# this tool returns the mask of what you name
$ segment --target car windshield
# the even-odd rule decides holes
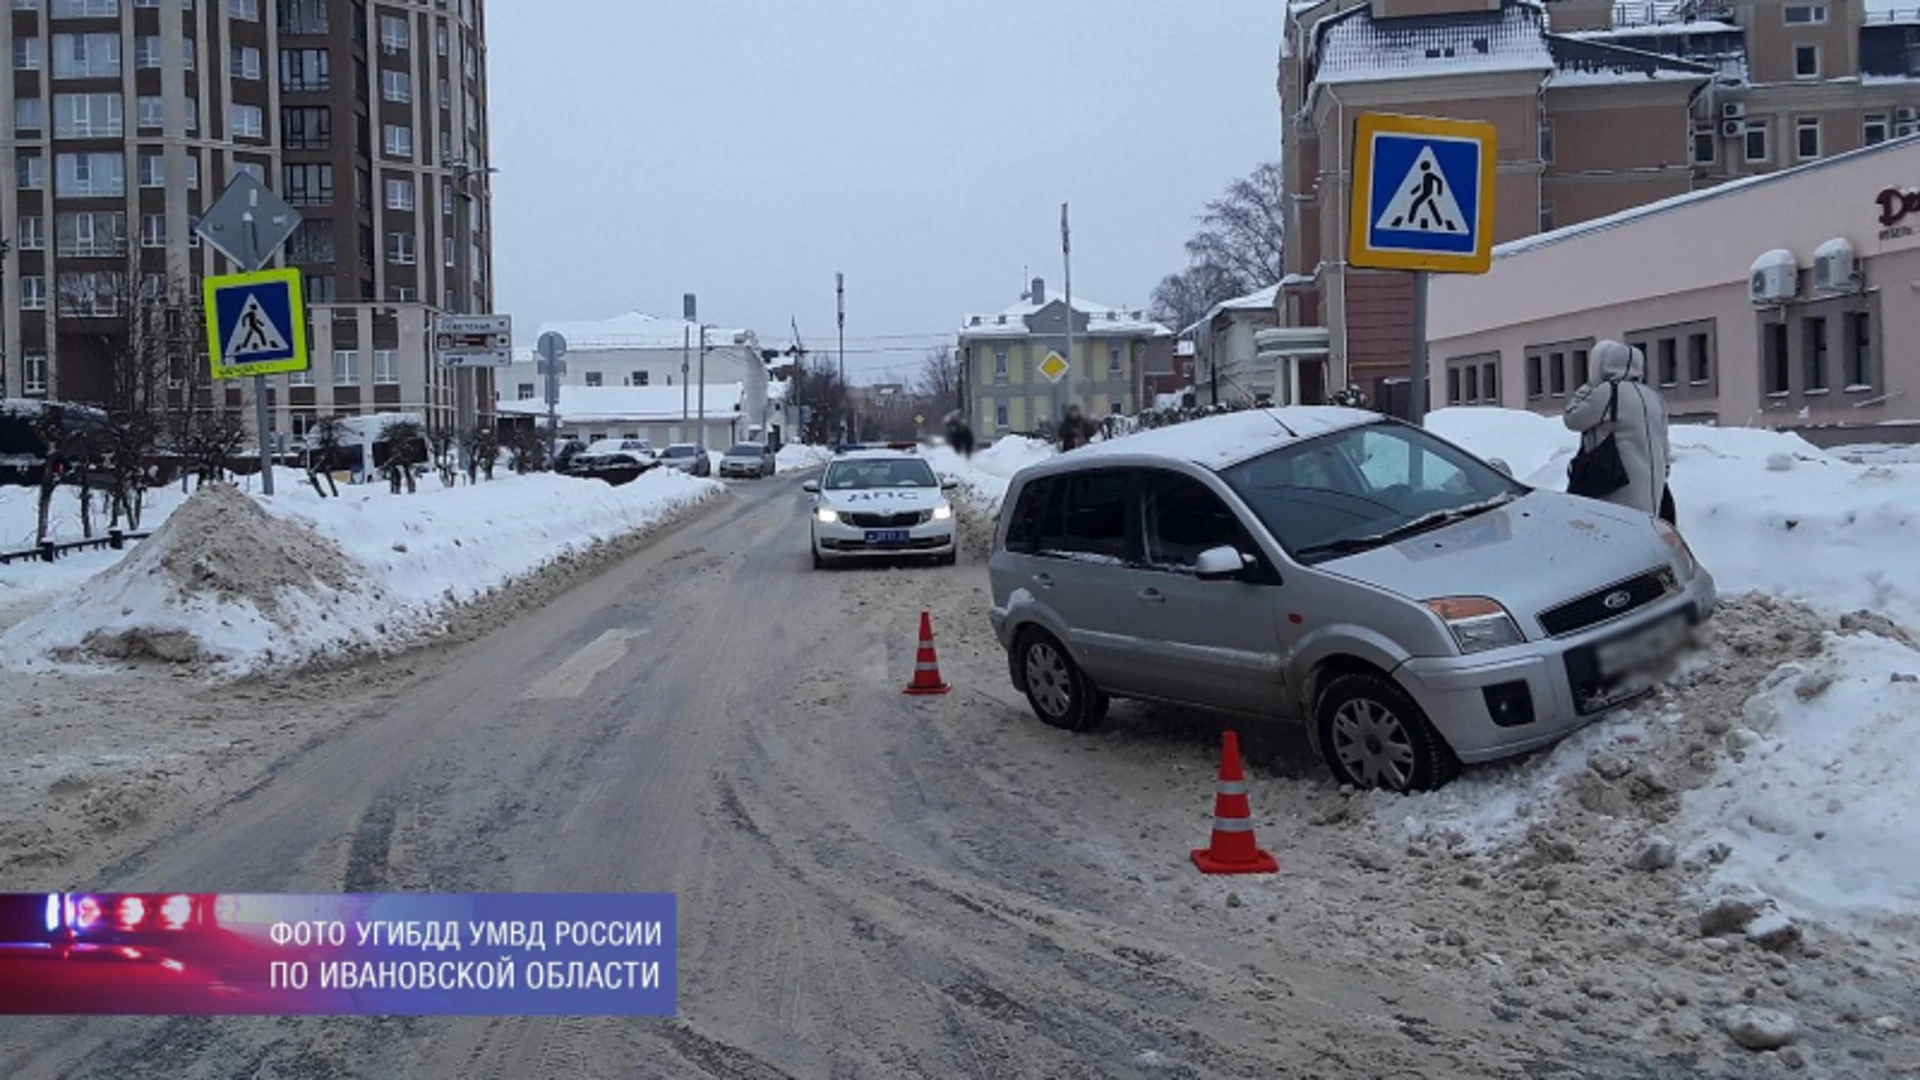
[[[1221,476],[1295,559],[1310,564],[1376,547],[1489,510],[1524,493],[1526,489],[1478,459],[1412,426],[1387,422],[1367,425],[1284,447],[1221,471]]]
[[[937,486],[937,481],[931,467],[922,459],[875,459],[837,462],[830,467],[825,480],[827,490],[847,490],[889,488],[928,488]]]
[[[728,451],[728,456],[751,457],[760,456],[763,452],[763,448],[755,444],[737,444]]]
[[[677,458],[694,457],[697,453],[697,447],[690,445],[677,445],[667,447],[660,455],[665,458]]]

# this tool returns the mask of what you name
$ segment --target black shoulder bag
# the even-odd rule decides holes
[[[1603,498],[1627,486],[1630,482],[1613,432],[1609,432],[1605,438],[1590,448],[1583,446],[1568,466],[1568,490],[1570,494],[1592,498]],[[1619,408],[1617,381],[1609,380],[1611,395],[1606,419],[1609,424],[1616,422]]]

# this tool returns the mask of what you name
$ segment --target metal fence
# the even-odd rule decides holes
[[[127,542],[146,539],[151,534],[146,532],[128,533],[112,528],[106,536],[61,543],[46,540],[35,547],[11,552],[0,552],[0,566],[20,561],[54,562],[61,556],[77,552],[104,549],[123,550]]]

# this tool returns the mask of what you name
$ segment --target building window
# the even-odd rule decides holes
[[[1551,164],[1554,160],[1554,134],[1553,121],[1543,116],[1539,122],[1538,143],[1539,155],[1541,162]]]
[[[1703,332],[1695,332],[1688,335],[1688,374],[1689,382],[1694,385],[1706,385],[1712,381],[1711,349],[1711,340],[1708,334]]]
[[[62,138],[119,137],[124,131],[123,99],[118,93],[99,94],[56,94],[54,98],[55,135]]]
[[[39,36],[19,36],[14,39],[12,54],[14,71],[36,71],[41,69],[43,61],[42,44]]]
[[[1544,357],[1536,353],[1529,353],[1525,359],[1526,392],[1529,400],[1534,400],[1545,396]]]
[[[52,0],[51,13],[52,18],[94,18],[119,16],[119,8],[117,0]],[[23,9],[20,3],[14,3],[14,9]]]
[[[331,205],[333,198],[334,175],[332,164],[289,164],[282,167],[282,196],[288,203],[298,206],[320,206]]]
[[[36,97],[23,97],[15,99],[14,130],[15,134],[36,133],[42,130],[44,119],[42,99]]]
[[[23,355],[23,391],[30,395],[46,395],[48,388],[48,363],[44,353],[29,352]]]
[[[1713,123],[1695,123],[1692,129],[1692,162],[1697,165],[1708,165],[1716,163],[1719,139]]]
[[[1827,393],[1829,387],[1829,366],[1828,320],[1824,317],[1812,316],[1803,319],[1805,394]]]
[[[231,50],[230,57],[233,76],[240,79],[257,80],[261,78],[262,59],[260,50],[252,46],[234,45]]]
[[[1819,50],[1815,44],[1796,44],[1794,48],[1794,76],[1799,79],[1811,79],[1818,78],[1820,73]]]
[[[376,385],[397,385],[400,381],[397,353],[393,350],[375,350],[373,354],[373,380]]]
[[[137,159],[137,178],[139,186],[144,189],[164,188],[166,184],[166,174],[164,158],[160,152],[142,152]]]
[[[443,237],[442,253],[443,257],[443,267],[452,268],[456,267],[457,242],[453,237]]]
[[[1827,22],[1827,8],[1823,5],[1788,5],[1783,8],[1783,23],[1790,25],[1819,25]]]
[[[1747,163],[1764,163],[1769,159],[1768,134],[1768,125],[1766,121],[1754,119],[1746,122],[1744,133],[1744,158]]]
[[[280,53],[281,82],[283,91],[298,92],[319,92],[328,90],[330,86],[330,55],[327,49],[283,49]]]
[[[278,0],[279,26],[283,34],[323,35],[329,33],[328,0]]]
[[[140,70],[149,70],[160,69],[163,65],[163,39],[156,35],[147,35],[136,38],[135,67]]]
[[[335,350],[332,359],[332,381],[335,386],[357,386],[360,380],[359,375],[358,352],[354,350]]]
[[[417,299],[417,289],[411,286],[402,286],[397,285],[388,287],[388,300],[399,303],[414,303]]]
[[[410,126],[389,124],[384,126],[384,150],[387,156],[411,160],[413,155],[413,134]]]
[[[16,230],[17,248],[22,251],[45,250],[44,218],[37,216],[23,216],[19,218]]]
[[[191,38],[183,38],[181,43],[182,47],[182,62],[184,70],[190,72],[194,71],[196,66],[196,41]]]
[[[995,404],[994,411],[996,429],[1005,430],[1009,428],[1008,405],[1002,402]]]
[[[385,204],[388,210],[412,211],[415,205],[414,182],[409,178],[388,178],[385,182]]]
[[[230,19],[254,22],[260,21],[260,11],[259,0],[227,0],[227,12]]]
[[[440,187],[440,197],[443,216],[452,216],[454,212],[453,205],[454,199],[451,181],[442,179]]]
[[[411,76],[405,71],[381,70],[383,101],[405,104],[411,102]]]
[[[1846,370],[1847,390],[1851,392],[1871,390],[1874,380],[1874,369],[1872,349],[1873,339],[1870,313],[1862,311],[1848,313],[1845,318],[1847,335],[1846,346]]]
[[[516,400],[532,400],[534,397],[535,386],[531,383],[519,383],[516,387]]]
[[[413,265],[416,261],[415,238],[413,234],[408,232],[390,232],[386,238],[386,249],[387,261],[399,265]]]
[[[289,260],[296,263],[313,264],[333,263],[336,259],[336,253],[333,224],[330,219],[303,219],[289,237],[286,248]]]
[[[303,299],[308,303],[333,303],[337,296],[337,288],[336,279],[330,275],[308,275],[303,278]]]
[[[164,128],[164,99],[160,96],[140,96],[137,100],[137,126],[143,130],[158,130]]]
[[[1885,142],[1888,138],[1888,117],[1883,114],[1870,114],[1863,118],[1862,141],[1864,146],[1870,146]]]
[[[187,190],[199,190],[199,167],[200,163],[198,157],[190,154],[185,158],[186,184]]]
[[[1111,345],[1108,352],[1108,373],[1113,374],[1122,373],[1122,348],[1117,345]]]
[[[263,111],[260,106],[233,104],[229,119],[229,138],[261,138],[263,134]]]
[[[1785,322],[1771,322],[1763,325],[1762,340],[1763,392],[1770,396],[1783,397],[1789,393],[1790,388],[1788,328]]]
[[[116,197],[124,194],[124,158],[119,152],[102,153],[59,154],[56,158],[56,193],[61,196],[84,197]]]
[[[119,313],[119,274],[106,272],[61,273],[58,284],[61,313],[69,316],[86,317],[113,317]]]
[[[22,310],[45,310],[47,306],[47,292],[46,281],[43,276],[34,275],[20,277],[20,305]]]
[[[404,16],[382,15],[380,19],[380,43],[383,51],[390,54],[402,52],[410,47],[410,23]]]
[[[442,76],[437,83],[437,103],[441,109],[450,108],[451,98],[450,81]]]
[[[331,108],[323,106],[303,106],[282,108],[282,136],[285,149],[306,150],[322,150],[331,148]]]
[[[44,188],[44,159],[39,153],[22,151],[16,153],[16,187],[20,190],[40,190]]]
[[[141,247],[146,248],[163,248],[166,244],[166,216],[162,213],[156,214],[143,214],[141,221]]]
[[[1656,341],[1654,350],[1657,379],[1660,386],[1669,387],[1678,385],[1679,379],[1678,340],[1673,337],[1662,337]]]
[[[438,161],[444,164],[453,160],[453,145],[451,132],[446,130],[440,130],[438,139],[439,153]]]
[[[643,370],[635,373],[632,378],[632,385],[643,387],[650,385],[650,372]]]
[[[1821,156],[1821,120],[1816,117],[1801,117],[1796,120],[1796,150],[1798,158],[1803,161],[1816,159]]]
[[[1009,350],[1003,346],[994,348],[994,366],[993,373],[995,381],[1001,383],[1007,382],[1009,377]]]
[[[120,48],[121,40],[118,34],[57,34],[53,36],[53,76],[57,79],[118,77],[121,73]]]
[[[585,382],[585,386],[590,387],[599,387],[603,386],[603,373],[596,371],[589,371],[584,374]]]

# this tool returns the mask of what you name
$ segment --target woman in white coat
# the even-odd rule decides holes
[[[1635,508],[1649,515],[1662,515],[1671,460],[1667,413],[1660,393],[1645,383],[1645,354],[1616,340],[1602,340],[1594,346],[1591,355],[1597,378],[1576,391],[1565,408],[1564,421],[1568,428],[1581,434],[1582,450],[1591,450],[1613,435],[1628,482],[1622,488],[1597,497],[1618,505]]]

